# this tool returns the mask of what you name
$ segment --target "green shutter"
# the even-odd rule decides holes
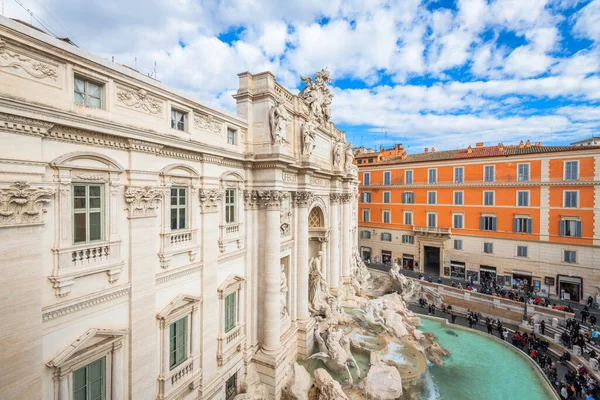
[[[225,332],[228,332],[234,328],[236,324],[236,292],[229,294],[225,299]]]

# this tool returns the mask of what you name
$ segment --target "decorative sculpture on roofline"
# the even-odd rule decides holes
[[[275,104],[270,108],[269,115],[269,121],[272,140],[272,144],[281,144],[287,141],[287,125],[291,120],[290,116],[284,105],[283,99],[276,97],[274,98]]]
[[[316,72],[314,81],[310,76],[302,76],[301,80],[307,84],[298,95],[308,102],[309,106],[309,116],[312,116],[318,123],[323,124],[327,123],[331,116],[330,105],[333,99],[333,95],[327,85],[327,83],[331,82],[330,73],[327,68],[323,68],[320,72]]]
[[[301,138],[302,140],[302,154],[306,156],[310,156],[314,150],[316,146],[316,139],[318,123],[315,121],[313,116],[309,116],[309,119],[302,126]]]

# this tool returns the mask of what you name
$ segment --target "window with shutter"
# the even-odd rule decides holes
[[[170,330],[169,340],[170,346],[170,354],[169,365],[171,370],[181,364],[187,357],[187,316],[172,323],[169,328]]]
[[[236,292],[234,292],[225,297],[225,333],[231,331],[236,325],[237,320],[236,313]]]

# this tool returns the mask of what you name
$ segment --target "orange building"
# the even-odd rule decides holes
[[[372,152],[357,152],[355,162],[359,169],[360,188],[359,211],[359,248],[364,260],[374,262],[398,262],[402,268],[478,283],[494,283],[506,287],[532,287],[542,293],[578,301],[596,293],[600,278],[600,146],[546,146],[528,142],[512,146],[485,146],[482,142],[466,149],[437,151],[433,148],[418,154],[407,154],[401,145]]]

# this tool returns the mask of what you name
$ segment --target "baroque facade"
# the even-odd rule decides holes
[[[356,251],[358,175],[351,154],[339,155],[347,146],[344,133],[329,121],[332,96],[327,87],[328,70],[319,71],[298,96],[279,85],[271,73],[240,73],[236,116],[217,110],[142,74],[106,60],[12,20],[0,17],[0,252],[2,281],[0,344],[0,399],[231,399],[254,370],[273,398],[279,396],[289,364],[306,357],[313,347],[313,315],[324,305],[309,299],[309,268],[317,267],[330,296],[340,296],[351,284],[352,253]]]

